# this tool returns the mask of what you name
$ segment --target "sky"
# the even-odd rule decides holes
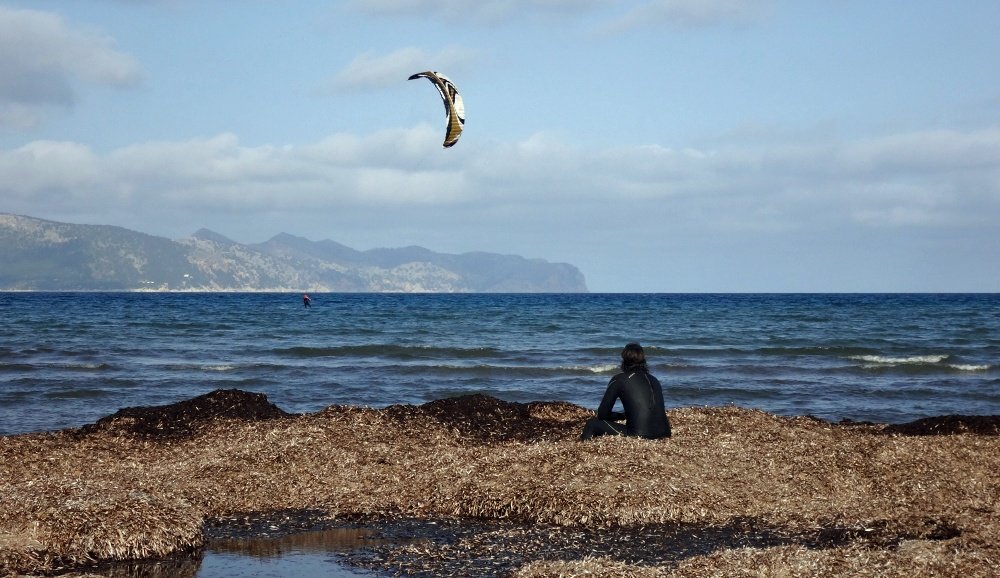
[[[283,232],[315,240],[331,239],[360,250],[415,245],[446,253],[486,251],[571,263],[581,269],[592,292],[1000,292],[1000,2],[989,0],[488,0],[0,0],[0,211],[65,222],[115,225],[177,240],[205,227],[239,242],[256,244]],[[410,74],[436,70],[454,80],[466,103],[466,130],[456,147],[443,149],[444,110],[433,85]]]

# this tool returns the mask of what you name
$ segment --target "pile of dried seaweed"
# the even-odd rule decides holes
[[[247,392],[235,389],[216,391],[187,400],[163,406],[124,408],[111,415],[98,420],[95,424],[84,426],[77,431],[81,435],[88,435],[103,431],[119,431],[141,437],[156,439],[191,436],[200,427],[221,419],[256,421],[282,418],[292,416],[267,400],[264,394]]]
[[[1000,437],[989,435],[911,435],[876,424],[834,424],[810,418],[785,418],[742,408],[686,408],[669,412],[675,437],[658,441],[607,437],[582,444],[575,439],[590,412],[566,403],[513,404],[482,395],[381,409],[333,406],[315,414],[289,416],[257,394],[219,391],[172,407],[127,409],[82,430],[0,437],[0,574],[52,572],[108,560],[155,558],[200,548],[205,536],[204,520],[255,512],[310,511],[334,520],[403,520],[470,521],[497,526],[446,542],[409,545],[386,556],[418,576],[471,553],[484,558],[507,547],[519,578],[580,576],[825,575],[838,576],[989,576],[1000,566]],[[698,528],[700,544],[687,556],[636,556],[636,550],[586,547],[596,531],[618,537],[650,535],[653,544],[670,544],[679,529]],[[996,417],[975,419],[977,424],[998,423]],[[918,429],[942,434],[926,422]],[[670,550],[655,545],[642,551]]]
[[[569,439],[579,436],[581,428],[580,423],[593,415],[578,406],[564,402],[543,402],[521,403],[504,401],[487,395],[476,394],[432,401],[419,406],[390,406],[384,411],[402,422],[423,419],[441,424],[452,430],[461,438],[479,443],[490,443],[511,441],[536,442],[548,440]]]
[[[909,423],[888,425],[881,432],[890,435],[896,434],[903,435],[943,435],[968,433],[980,435],[990,435],[995,436],[1000,435],[1000,420],[995,416],[977,416],[951,415],[920,419]]]

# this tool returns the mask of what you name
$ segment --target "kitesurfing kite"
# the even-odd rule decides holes
[[[441,95],[446,113],[446,132],[443,146],[447,148],[456,144],[462,132],[465,120],[465,113],[463,101],[454,84],[446,77],[436,72],[426,71],[411,75],[408,80],[412,80],[421,77],[426,78],[433,83]]]

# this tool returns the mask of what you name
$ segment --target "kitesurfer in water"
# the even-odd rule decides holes
[[[580,440],[587,440],[599,435],[622,435],[656,439],[671,436],[671,430],[664,406],[661,383],[648,371],[644,351],[638,343],[628,343],[622,351],[621,373],[616,374],[610,381],[595,417],[587,421]],[[621,399],[624,413],[612,411],[617,400]]]
[[[303,294],[303,302],[304,308],[311,308],[311,300],[308,294]]]

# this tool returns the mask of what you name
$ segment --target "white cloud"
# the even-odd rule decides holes
[[[0,97],[0,128],[7,127],[19,130],[24,130],[33,128],[39,126],[43,121],[44,116],[38,105],[34,104],[26,104],[18,102],[5,101]]]
[[[360,11],[378,16],[397,16],[420,17],[435,19],[442,18],[451,21],[493,23],[510,19],[530,17],[549,14],[558,15],[575,14],[612,3],[608,0],[479,0],[472,2],[465,0],[353,0],[353,5]]]
[[[525,227],[572,212],[577,218],[613,229],[630,215],[658,221],[658,227],[720,232],[817,230],[839,227],[956,227],[993,224],[1000,220],[1000,130],[900,134],[856,142],[747,146],[709,150],[673,149],[652,145],[599,149],[585,147],[542,133],[519,142],[498,144],[488,150],[460,146],[445,151],[440,148],[439,131],[427,124],[408,129],[387,130],[368,135],[336,134],[312,145],[297,147],[245,146],[232,133],[192,141],[140,143],[100,155],[78,143],[39,141],[0,154],[0,187],[8,210],[40,216],[57,203],[65,213],[76,209],[90,213],[103,206],[153,223],[161,212],[207,216],[220,211],[281,211],[314,219],[317,214],[366,214],[404,222],[411,228],[439,226],[445,215],[466,211],[502,214]],[[421,224],[413,210],[433,209],[435,221]]]
[[[98,169],[102,160],[84,145],[69,142],[35,141],[12,151],[0,151],[0,190],[8,203],[24,202],[29,207],[40,201],[44,203],[55,203],[66,202],[82,192],[86,192],[103,182]]]
[[[590,15],[609,19],[605,29],[615,33],[642,27],[656,27],[666,25],[684,27],[698,27],[753,20],[767,10],[774,0],[647,0],[623,2],[608,0],[481,0],[473,3],[462,0],[353,0],[355,9],[373,16],[390,16],[433,19],[476,24],[494,24],[500,22],[572,17],[581,18]]]
[[[476,57],[472,51],[460,47],[452,46],[436,52],[429,52],[419,48],[412,47],[402,48],[387,54],[380,55],[369,52],[357,57],[335,76],[330,84],[334,92],[350,92],[399,86],[401,81],[415,73],[427,70],[454,71],[464,69]]]
[[[743,22],[756,17],[769,6],[772,0],[653,0],[641,3],[613,22],[610,28],[618,31],[642,27],[668,25],[686,27],[700,27],[735,22]]]
[[[935,130],[909,134],[893,135],[872,139],[851,148],[845,156],[845,163],[861,171],[867,167],[873,170],[891,171],[896,167],[902,172],[924,171],[932,173],[942,169],[971,169],[995,167],[1000,156],[1000,129],[986,129],[970,133],[951,130]]]
[[[53,106],[71,106],[77,99],[77,83],[84,82],[119,87],[133,86],[140,81],[141,72],[134,58],[117,50],[112,39],[97,32],[72,27],[59,16],[51,13],[29,10],[18,10],[0,6],[0,86],[0,125],[21,128],[35,126],[43,121],[46,108]]]

